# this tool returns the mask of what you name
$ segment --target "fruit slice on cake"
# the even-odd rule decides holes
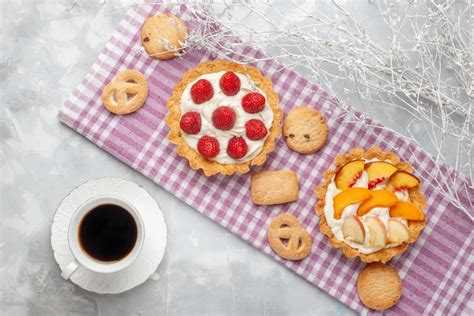
[[[371,191],[365,188],[349,188],[335,195],[333,199],[334,213],[334,219],[340,219],[343,211],[346,206],[357,203],[363,202],[371,197]]]
[[[365,164],[364,160],[355,160],[346,164],[336,173],[335,178],[335,183],[337,188],[341,190],[347,189],[353,186],[361,176],[364,169],[364,164]]]
[[[342,229],[343,235],[346,240],[361,244],[364,242],[365,238],[365,230],[364,226],[360,220],[356,217],[352,216],[347,218],[346,218],[343,224]]]
[[[388,178],[397,171],[396,167],[390,163],[382,161],[376,161],[365,164],[365,170],[368,175],[368,188],[371,189],[375,188],[375,186],[383,181]]]
[[[388,243],[403,243],[408,241],[410,237],[410,235],[408,229],[403,223],[399,221],[394,219],[390,219],[388,223]]]
[[[403,171],[398,171],[391,175],[387,182],[386,190],[394,191],[398,191],[400,190],[413,188],[420,184],[420,182],[418,178],[411,174],[407,172]]]
[[[367,218],[366,223],[368,227],[370,235],[368,243],[370,247],[382,248],[386,246],[386,230],[384,225],[382,221],[381,221],[376,217],[371,216]]]
[[[393,192],[386,190],[371,190],[371,196],[360,205],[357,211],[357,216],[362,216],[368,213],[372,208],[379,207],[391,207],[395,205],[398,201],[397,196]]]
[[[423,211],[413,204],[414,203],[399,200],[395,205],[394,205],[390,208],[390,212],[389,213],[390,217],[398,217],[403,218],[409,220],[422,220],[424,219],[424,215]]]

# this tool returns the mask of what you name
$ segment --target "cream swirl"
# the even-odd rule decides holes
[[[241,83],[239,92],[233,96],[228,96],[223,93],[219,85],[220,78],[227,71],[220,71],[220,72],[205,74],[201,76],[187,86],[184,91],[181,98],[181,115],[191,111],[198,112],[201,116],[201,131],[197,134],[193,135],[182,133],[182,136],[189,146],[197,151],[197,143],[202,136],[206,135],[214,137],[218,140],[220,148],[218,155],[212,159],[222,164],[229,164],[248,161],[256,157],[262,150],[265,141],[269,134],[259,140],[251,140],[247,138],[245,130],[245,123],[251,119],[260,119],[269,131],[273,122],[273,111],[268,103],[266,94],[255,86],[247,76],[237,73]],[[212,117],[214,110],[221,106],[229,106],[236,112],[236,120],[232,129],[228,130],[220,130],[214,127],[212,123]],[[205,79],[209,81],[213,87],[214,93],[213,97],[209,100],[201,104],[196,104],[192,101],[190,90],[194,83],[201,79]],[[263,110],[257,113],[253,114],[245,112],[241,105],[241,101],[244,96],[251,92],[258,92],[265,97],[266,102]],[[235,136],[240,136],[244,138],[248,146],[247,154],[242,158],[238,159],[234,159],[229,156],[226,151],[228,140]]]

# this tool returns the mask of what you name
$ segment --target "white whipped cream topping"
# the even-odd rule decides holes
[[[191,111],[199,112],[201,116],[201,129],[199,133],[195,135],[190,135],[182,132],[182,136],[191,147],[197,151],[197,143],[202,136],[206,135],[214,137],[218,140],[220,147],[220,152],[215,158],[211,159],[223,164],[229,164],[248,161],[257,156],[262,150],[263,146],[268,134],[263,138],[255,141],[247,138],[245,130],[245,123],[251,119],[257,119],[261,120],[269,131],[272,125],[274,115],[267,100],[263,110],[257,113],[253,114],[245,112],[241,105],[241,101],[244,96],[251,92],[259,92],[267,99],[266,94],[255,86],[248,77],[238,73],[235,73],[240,79],[241,86],[239,92],[233,96],[228,96],[224,94],[220,88],[219,82],[222,76],[227,71],[221,71],[215,73],[205,74],[201,76],[187,86],[182,94],[181,103],[181,115]],[[212,123],[212,114],[219,106],[229,106],[236,112],[236,119],[234,127],[230,130],[220,130],[214,127]],[[201,104],[195,104],[191,97],[190,90],[194,83],[201,79],[205,79],[209,81],[213,87],[214,93],[213,97],[208,101]],[[235,136],[242,136],[245,140],[248,146],[247,154],[242,158],[236,160],[227,155],[227,144],[230,138]]]
[[[331,229],[336,239],[347,243],[353,248],[358,249],[360,253],[369,254],[383,249],[367,245],[370,238],[370,231],[366,223],[367,217],[372,216],[379,217],[388,232],[388,222],[390,218],[389,213],[389,208],[379,207],[372,208],[368,213],[359,218],[364,226],[365,232],[365,240],[363,244],[359,244],[345,239],[342,230],[342,226],[346,218],[355,215],[357,210],[361,203],[352,204],[345,207],[340,219],[335,219],[334,214],[333,197],[342,191],[336,187],[333,177],[327,189],[325,200],[324,212],[327,223]],[[353,187],[357,187],[368,188],[368,173],[364,170],[361,176],[354,185]],[[409,194],[407,190],[401,190],[394,193],[400,200],[409,201]],[[387,179],[384,181],[376,185],[375,189],[385,189]],[[401,243],[393,243],[385,245],[388,248],[397,246]],[[397,218],[399,220],[407,227],[407,222],[405,219]],[[378,161],[380,160],[375,158],[370,160],[364,159],[367,162]],[[385,161],[390,163],[390,159]]]

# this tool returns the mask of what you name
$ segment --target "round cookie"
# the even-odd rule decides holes
[[[144,23],[141,32],[141,41],[144,48],[150,57],[163,60],[170,59],[183,53],[183,50],[187,40],[188,30],[186,23],[182,20],[171,14],[166,13],[147,18]]]
[[[387,265],[378,262],[369,264],[359,275],[357,282],[357,292],[360,299],[365,306],[375,310],[384,310],[390,308],[398,302],[402,293],[402,283],[397,271],[388,265]]]
[[[323,116],[315,109],[307,107],[294,107],[288,114],[283,125],[283,136],[289,148],[296,152],[303,154],[311,154],[316,152],[323,147],[327,140],[329,131],[328,126]]]
[[[132,113],[140,108],[144,103],[148,95],[148,84],[143,74],[135,70],[126,70],[118,74],[116,78],[106,86],[102,92],[102,101],[105,108],[112,113],[120,115]]]

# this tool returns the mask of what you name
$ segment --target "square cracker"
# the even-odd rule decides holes
[[[297,175],[295,172],[288,170],[280,170],[278,171],[264,171],[253,174],[251,180],[251,193],[254,204],[259,205],[271,205],[292,202],[298,200],[299,196],[299,189]]]

